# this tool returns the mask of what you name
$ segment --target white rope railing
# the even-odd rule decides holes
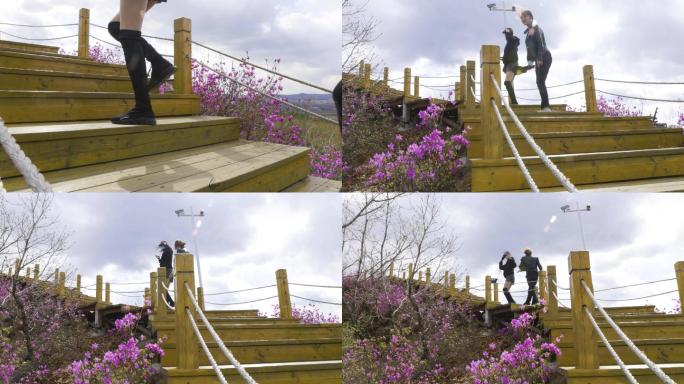
[[[175,290],[171,289],[162,281],[160,282],[164,289],[169,293],[175,293]]]
[[[581,280],[580,282],[584,290],[595,306],[615,332],[625,343],[630,350],[645,364],[649,367],[654,374],[663,382],[669,384],[676,384],[676,382],[666,374],[640,350],[636,346],[614,321],[610,317],[601,304],[596,300],[588,286],[584,280]]]
[[[223,342],[209,322],[196,300],[192,291],[187,283],[184,284],[187,294],[196,311],[202,320],[205,326],[223,354],[235,368],[242,378],[247,384],[257,384],[257,383],[233,355]],[[194,320],[192,315],[190,313],[190,318]],[[186,307],[186,311],[190,311]]]
[[[1,117],[0,120],[0,144],[4,149],[8,156],[19,172],[25,179],[27,185],[35,192],[52,192],[52,188],[38,169],[25,154],[20,147],[5,125]],[[6,192],[0,179],[0,193]]]
[[[628,380],[632,384],[639,384],[633,376],[627,367],[612,346],[598,325],[596,321],[591,313],[586,306],[583,309],[590,320],[594,329],[601,339],[604,345],[615,360],[616,361]]]
[[[276,287],[278,285],[267,285],[269,286],[265,286],[250,288],[237,290],[220,292],[210,293],[205,293],[204,296],[214,296],[228,294],[238,293],[245,292],[270,288]]]
[[[556,293],[557,292],[552,292],[552,293],[556,299],[559,304],[563,307],[567,309],[571,309],[563,303],[558,297]]]
[[[218,380],[223,384],[228,384],[221,370],[218,366],[200,332],[193,315],[190,310],[190,309],[186,307],[186,313],[192,324],[193,330],[199,342],[216,375]]]
[[[552,173],[555,178],[563,185],[568,192],[576,193],[579,192],[575,186],[571,182],[568,177],[564,175],[548,157],[535,141],[533,137],[528,133],[526,129],[512,109],[507,99],[503,95],[501,90],[493,74],[490,75],[492,84],[499,96],[502,100],[510,116],[523,136],[541,160]]]
[[[538,193],[540,192],[538,187],[534,181],[529,171],[525,165],[510,135],[499,110],[493,98],[491,103],[497,117],[499,125],[506,140],[508,144],[525,179],[533,192]]]
[[[675,103],[684,103],[684,100],[662,99],[648,98],[633,96],[623,95],[604,91],[600,90],[597,90],[597,92],[617,97],[631,99],[646,101],[658,102]]]
[[[469,88],[470,90],[470,92],[473,97],[473,98],[476,102],[480,102],[479,101],[476,96],[473,88]]]

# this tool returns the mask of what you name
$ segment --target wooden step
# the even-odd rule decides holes
[[[6,50],[0,50],[0,67],[9,68],[48,70],[108,75],[129,76],[125,65],[100,63],[94,61],[89,58],[80,58],[75,56],[43,53],[34,53]]]
[[[240,123],[237,118],[202,116],[159,118],[157,126],[129,126],[115,125],[108,121],[26,125],[8,128],[23,150],[36,166],[43,172],[77,167],[170,152],[238,140],[240,135]],[[0,179],[20,175],[3,150],[0,154]]]
[[[519,119],[529,133],[533,134],[555,132],[585,132],[646,129],[654,128],[651,117],[612,117],[578,116],[557,117],[549,116],[525,116]],[[463,120],[463,124],[471,128],[471,134],[480,134],[480,118]],[[504,121],[508,129],[511,134],[519,134],[520,132],[514,122],[508,117],[504,117]]]
[[[241,140],[232,142],[114,162],[48,172],[44,174],[56,192],[226,192],[277,192],[285,189],[308,176],[309,170],[309,148],[289,146],[277,144]],[[21,190],[27,188],[23,179],[16,177],[3,180],[8,191]]]
[[[639,321],[616,321],[618,325],[626,335],[632,339],[655,339],[684,338],[684,321],[680,318],[676,320],[661,320]],[[551,331],[550,338],[553,339],[563,334],[563,343],[574,343],[574,334],[572,325],[561,326],[557,326],[549,327]],[[618,336],[609,324],[604,321],[597,321],[606,337],[610,340],[618,340]],[[545,327],[548,327],[545,322]]]
[[[308,193],[312,192],[319,193],[339,193],[342,187],[342,182],[337,180],[332,180],[310,176],[305,179],[284,190],[284,192]]]
[[[223,342],[241,364],[270,363],[338,360],[342,358],[341,338],[318,338],[317,339],[265,340],[230,341]],[[166,351],[161,361],[163,366],[171,366],[176,364],[177,358],[176,343],[165,342],[160,346]],[[230,364],[213,339],[207,339],[206,343],[218,364]],[[198,342],[197,347],[200,352],[199,361],[201,365],[208,365],[209,363]]]
[[[684,363],[684,339],[678,338],[670,339],[632,339],[637,348],[656,364]],[[638,364],[643,363],[639,359],[627,346],[622,340],[609,339],[610,343],[618,354],[625,364]],[[557,345],[561,350],[562,354],[559,356],[558,361],[561,366],[574,366],[576,360],[574,345],[573,343],[562,342]],[[612,365],[616,364],[615,360],[601,341],[599,341],[599,349],[598,353],[600,365]]]
[[[585,190],[593,192],[621,192],[644,193],[682,192],[684,192],[684,177],[680,176],[668,177],[643,180],[626,182],[601,183],[582,186],[581,190]],[[550,192],[555,190],[555,188],[543,189]]]
[[[553,155],[549,156],[552,162],[576,185],[582,185],[621,181],[640,180],[654,178],[684,175],[684,148],[671,148],[599,153],[564,155]],[[493,191],[505,191],[524,190],[529,188],[514,158],[507,158],[502,160],[486,160],[476,159],[472,160],[472,191],[476,192]],[[524,162],[538,186],[542,188],[560,186],[560,184],[538,157],[524,157]]]
[[[54,91],[102,92],[132,92],[132,86],[129,76],[82,73],[37,69],[9,68],[0,68],[0,90]]]
[[[81,121],[86,120],[106,120],[126,112],[134,107],[135,102],[133,93],[93,92],[25,91],[0,91],[0,115],[7,124],[22,123],[53,122]],[[151,96],[154,113],[159,117],[171,116],[196,115],[200,113],[200,101],[197,95],[189,95],[167,94],[161,95],[157,94]]]
[[[540,108],[540,104],[520,104],[512,107],[515,113],[527,113],[538,114],[543,115],[543,112],[539,112]],[[551,104],[550,107],[553,111],[559,112],[563,112],[567,111],[568,104]],[[479,103],[473,108],[469,108],[464,105],[460,106],[463,111],[470,112],[474,111],[478,113],[480,112],[480,107]]]
[[[542,117],[561,117],[565,118],[570,117],[589,117],[600,118],[606,116],[599,112],[575,112],[559,110],[551,112],[545,112]],[[477,120],[481,118],[479,109],[475,111],[460,109],[459,112],[459,119],[464,120]],[[527,109],[523,110],[514,110],[519,118],[527,118],[541,116],[540,112]],[[506,110],[502,108],[502,117],[506,114]]]
[[[340,338],[342,337],[340,324],[296,324],[298,323],[263,324],[254,323],[248,324],[220,324],[210,323],[223,341],[273,340],[293,339],[332,338]],[[176,337],[175,326],[171,327],[155,327],[158,337],[163,336],[167,337],[167,342],[172,343],[176,343]],[[200,323],[199,328],[205,340],[210,340],[211,336],[204,325]]]
[[[295,319],[290,319],[286,320],[277,318],[257,317],[219,317],[207,316],[208,321],[212,324],[217,326],[224,324],[239,325],[250,324],[267,325],[290,324],[299,324],[299,320]],[[156,315],[151,316],[152,325],[155,329],[162,330],[165,332],[171,332],[175,327],[175,319],[173,313],[170,313],[170,317],[163,319]],[[197,317],[198,324],[201,323],[201,319]]]
[[[662,315],[662,313],[656,311],[655,305],[635,305],[631,306],[607,307],[603,307],[609,314],[614,315],[626,315],[649,314],[655,314]],[[571,310],[567,308],[559,307],[558,310],[558,316],[566,316],[571,319]]]
[[[568,379],[567,384],[629,384],[628,379],[624,375],[620,368],[614,365],[602,367],[598,370],[582,370],[571,368],[565,369]],[[662,381],[656,377],[651,370],[644,365],[633,365],[628,367],[631,373],[640,384],[662,384]],[[662,370],[676,382],[684,382],[684,365],[680,364],[661,365]]]
[[[338,361],[316,362],[306,362],[271,364],[253,364],[244,366],[256,382],[262,384],[342,384],[342,362]],[[168,384],[220,384],[212,367],[205,366],[195,370],[182,370],[174,368],[167,368],[168,378]],[[222,366],[221,371],[230,384],[247,384],[232,366]]]
[[[60,48],[55,46],[50,46],[42,45],[20,42],[5,40],[0,40],[0,50],[10,49],[24,51],[28,52],[49,53],[57,54]]]
[[[604,152],[662,148],[672,148],[684,146],[684,135],[681,128],[651,128],[647,129],[606,131],[550,133],[537,133],[533,135],[536,142],[547,155],[570,154]],[[482,158],[484,148],[481,134],[471,134],[468,138],[472,144],[468,147],[468,157],[473,158]],[[515,145],[521,156],[532,156],[536,154],[520,133],[511,135]],[[511,148],[505,142],[504,147],[504,157],[513,157]]]

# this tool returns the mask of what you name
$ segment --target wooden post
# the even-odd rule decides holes
[[[467,275],[465,279],[465,293],[468,294],[470,293],[470,276]]]
[[[64,297],[65,295],[66,276],[65,272],[60,272],[59,277],[59,283],[58,294],[60,297]]]
[[[545,303],[548,303],[547,279],[547,271],[542,270],[539,274],[539,296],[540,300],[544,300]]]
[[[571,306],[574,337],[575,365],[577,369],[599,369],[598,348],[598,339],[590,320],[585,312],[584,308],[588,308],[593,315],[594,311],[594,304],[583,288],[581,283],[583,280],[593,294],[593,285],[590,264],[589,252],[585,251],[576,251],[570,253],[568,260],[570,275]]]
[[[466,86],[465,93],[466,107],[470,109],[475,108],[475,104],[476,102],[473,94],[475,91],[475,82],[472,81],[475,76],[476,68],[476,63],[472,60],[468,60],[466,66]]]
[[[192,67],[191,63],[192,55],[191,31],[192,23],[190,19],[186,18],[179,18],[174,21],[174,63],[177,68],[175,75],[174,90],[176,94],[183,94],[187,95],[192,93]]]
[[[449,272],[447,271],[445,271],[444,282],[444,286],[445,288],[449,288]]]
[[[76,289],[77,293],[81,294],[81,285],[82,287],[81,279],[81,275],[79,274],[77,274],[76,283]]]
[[[34,280],[38,280],[39,278],[40,269],[39,264],[36,264],[35,263],[33,272],[34,276]]]
[[[197,287],[197,300],[198,304],[203,311],[205,310],[204,297],[203,291],[203,287]]]
[[[428,267],[425,274],[426,278],[426,284],[431,284],[431,269]]]
[[[109,305],[111,304],[110,295],[110,284],[108,281],[105,285],[105,304]]]
[[[168,313],[168,308],[164,301],[166,300],[165,295],[166,289],[165,291],[164,285],[168,285],[168,281],[166,269],[165,267],[159,267],[157,270],[157,278],[156,299],[156,303],[155,318],[161,320],[167,319],[170,317]]]
[[[410,97],[411,77],[411,68],[405,68],[404,77],[404,98],[406,98]]]
[[[459,100],[463,103],[466,99],[466,87],[468,83],[466,79],[466,67],[467,66],[464,65],[460,66],[460,84],[458,96]]]
[[[102,295],[103,283],[103,279],[102,275],[97,275],[96,278],[96,296],[95,294],[96,300],[96,306],[102,304]]]
[[[423,272],[421,271],[419,271],[419,276],[418,281],[422,281],[423,277]]]
[[[497,86],[501,84],[500,51],[499,46],[486,45],[482,46],[481,57],[481,100],[480,104],[481,118],[481,130],[484,146],[484,159],[502,159],[503,155],[504,139],[496,116],[491,103],[492,98],[497,106],[501,105],[501,99],[495,89],[490,75],[494,75]]]
[[[414,96],[418,98],[420,97],[420,80],[419,76],[415,76],[414,79]]]
[[[15,259],[15,270],[18,277],[20,274],[20,261],[17,257],[17,259]]]
[[[365,66],[365,61],[363,60],[361,60],[359,64],[359,77],[361,80],[364,76],[364,72],[366,67]]]
[[[593,67],[592,65],[585,65],[583,68],[586,104],[587,112],[598,112],[597,100]]]
[[[54,283],[56,286],[59,282],[59,268],[57,268],[55,269],[54,278]]]
[[[156,311],[157,307],[157,292],[156,294],[157,288],[157,272],[151,272],[150,275],[150,284],[149,288],[150,288],[149,296],[150,304],[150,308],[154,311],[152,312]]]
[[[679,294],[680,302],[680,308],[683,302],[684,304],[684,261],[679,261],[675,263],[675,273],[676,275]],[[684,311],[681,312],[684,313]]]
[[[371,64],[367,63],[369,64],[365,64],[365,67],[363,81],[363,85],[364,89],[369,89],[371,84],[371,75],[372,69]]]
[[[449,284],[451,289],[455,289],[456,277],[454,273],[453,272],[450,276],[450,279]]]
[[[413,280],[414,271],[413,268],[413,264],[409,264],[408,275],[408,279]]]
[[[498,282],[494,283],[493,284],[493,301],[495,304],[499,304],[498,293],[499,289],[498,288]]]
[[[26,272],[26,278],[29,279],[30,279],[31,275],[31,268],[29,267],[27,267]]]
[[[389,272],[389,277],[393,277],[394,275],[394,262],[392,262],[390,263]]]
[[[548,314],[553,316],[557,315],[558,311],[557,288],[557,284],[556,267],[552,265],[547,266],[548,288],[549,292],[547,306],[548,304]]]
[[[78,42],[78,57],[83,58],[89,58],[89,46],[90,24],[90,10],[85,8],[81,8],[79,12],[79,19]]]
[[[284,268],[276,271],[276,275],[278,295],[279,300],[280,316],[281,319],[292,319],[291,297],[289,291],[289,285],[287,276],[287,272]]]
[[[197,369],[199,365],[198,353],[199,347],[187,310],[190,310],[190,316],[195,316],[195,308],[191,301],[186,288],[187,284],[191,293],[195,291],[194,266],[193,255],[188,253],[176,255],[175,265],[176,275],[176,300],[175,307],[176,337],[177,367],[180,369]]]
[[[492,297],[491,290],[491,276],[487,275],[485,278],[485,301],[486,305],[490,305]]]
[[[383,79],[383,83],[386,87],[388,85],[389,81],[389,69],[388,67],[384,67]]]

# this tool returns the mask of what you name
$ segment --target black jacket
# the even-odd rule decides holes
[[[547,47],[544,33],[542,29],[538,26],[534,26],[533,28],[535,31],[534,35],[530,36],[529,33],[529,29],[525,30],[526,37],[525,41],[527,48],[527,61],[535,61],[538,59],[546,59],[550,53]]]
[[[518,55],[518,48],[520,44],[520,40],[518,37],[514,36],[512,32],[505,34],[507,43],[504,49],[504,54],[502,60],[504,65],[513,64],[517,65],[519,60]]]
[[[515,272],[515,267],[517,266],[516,262],[514,258],[512,258],[508,260],[504,257],[503,256],[499,263],[499,269],[503,271],[504,276],[508,276],[514,274]]]
[[[538,258],[531,256],[522,256],[520,263],[521,268],[524,269],[527,274],[536,274],[543,269]]]
[[[165,244],[162,249],[162,255],[159,261],[160,265],[160,267],[164,267],[168,269],[166,270],[173,268],[173,249],[167,244]]]

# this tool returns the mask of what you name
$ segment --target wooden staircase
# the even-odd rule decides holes
[[[640,350],[677,382],[684,382],[684,315],[656,313],[652,306],[626,308],[620,312],[609,311],[611,317]],[[606,384],[629,383],[603,344],[599,341],[598,357],[601,368],[595,369],[575,369],[575,342],[571,314],[568,310],[559,312],[556,316],[544,316],[542,320],[544,328],[549,331],[551,340],[562,335],[562,340],[558,345],[563,353],[558,359],[559,366],[563,367],[568,376],[568,384]],[[640,384],[662,383],[648,368],[637,368],[643,364],[599,315],[597,322],[609,341],[625,364],[630,365],[630,370]]]
[[[234,191],[238,192],[311,191],[339,191],[340,183],[309,176],[309,148],[240,140],[240,119],[230,117],[200,116],[200,101],[197,95],[180,93],[152,94],[152,104],[159,121],[156,126],[122,126],[111,124],[109,119],[132,108],[134,99],[125,66],[99,63],[84,57],[61,55],[56,47],[0,41],[0,116],[23,150],[58,192],[89,191],[146,191],[167,192]],[[26,190],[27,186],[4,152],[0,151],[0,177],[8,191]]]
[[[205,311],[209,321],[226,345],[257,382],[265,384],[274,383],[341,383],[341,324],[304,325],[294,320],[259,317],[256,310],[238,310],[236,311]],[[199,369],[191,370],[175,369],[177,357],[175,319],[160,320],[158,316],[152,316],[151,323],[158,337],[167,338],[161,347],[166,351],[161,364],[167,369],[170,384],[181,383],[219,383],[205,355],[200,353]],[[220,352],[206,328],[197,316],[197,321],[200,331],[217,363],[222,366],[222,371],[229,383],[243,383],[241,377]]]

